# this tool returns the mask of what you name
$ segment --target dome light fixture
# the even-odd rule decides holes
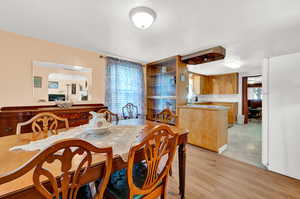
[[[129,16],[131,20],[136,27],[140,29],[146,29],[150,27],[152,25],[156,18],[156,13],[151,9],[147,7],[136,7],[130,10]]]
[[[232,69],[236,69],[240,68],[242,64],[240,60],[238,58],[234,59],[233,58],[229,58],[224,60],[224,64],[225,66],[230,68]]]

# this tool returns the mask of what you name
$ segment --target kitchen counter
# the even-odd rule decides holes
[[[206,105],[221,106],[229,108],[228,113],[228,120],[229,126],[233,126],[237,121],[238,109],[238,102],[215,102],[212,101],[208,102],[194,102],[195,105]]]
[[[228,127],[228,116],[227,118],[228,111],[228,107],[223,106],[207,105],[183,105],[178,107],[178,124],[179,128],[184,128],[189,130],[188,143],[216,152],[220,153],[224,151],[227,147]]]

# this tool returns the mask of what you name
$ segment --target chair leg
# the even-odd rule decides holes
[[[172,165],[170,166],[169,175],[172,176]],[[169,156],[171,155],[169,154],[168,154]]]
[[[163,190],[161,195],[160,198],[161,199],[167,199],[167,182],[168,176],[165,176],[167,177],[163,180],[165,181],[164,184]]]
[[[172,166],[169,171],[169,175],[172,176]]]

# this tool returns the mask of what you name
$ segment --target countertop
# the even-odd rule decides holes
[[[182,108],[197,109],[211,110],[220,111],[228,110],[229,108],[224,106],[208,105],[201,105],[190,104],[186,105],[178,106],[178,108]]]

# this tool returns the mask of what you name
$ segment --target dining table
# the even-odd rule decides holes
[[[20,136],[14,135],[0,137],[0,177],[8,173],[12,173],[15,170],[24,165],[40,151],[22,151],[24,150],[11,151],[10,148],[30,143],[32,137],[31,133],[25,133]],[[32,176],[33,170],[13,180],[1,185],[0,186],[0,199],[8,199],[23,198],[21,199],[43,198],[35,188],[33,183]],[[186,148],[188,133],[187,129],[182,129],[174,126],[170,126],[173,131],[179,134],[178,145],[177,149],[178,151],[179,186],[179,191],[181,199],[185,197],[185,186],[186,154]],[[142,125],[143,128],[138,139],[141,140],[148,135],[152,128],[158,125],[161,125],[161,123],[151,121],[143,119],[129,119],[125,120],[120,120],[117,125],[126,125],[133,126]],[[99,171],[105,167],[105,160],[103,156],[100,156],[95,158],[91,167],[93,167],[90,176],[90,182],[99,178]],[[119,154],[114,154],[112,172],[122,169],[127,167],[127,163]],[[143,160],[143,153],[136,153],[136,161],[139,161]],[[58,165],[51,168],[55,174],[59,170]]]

